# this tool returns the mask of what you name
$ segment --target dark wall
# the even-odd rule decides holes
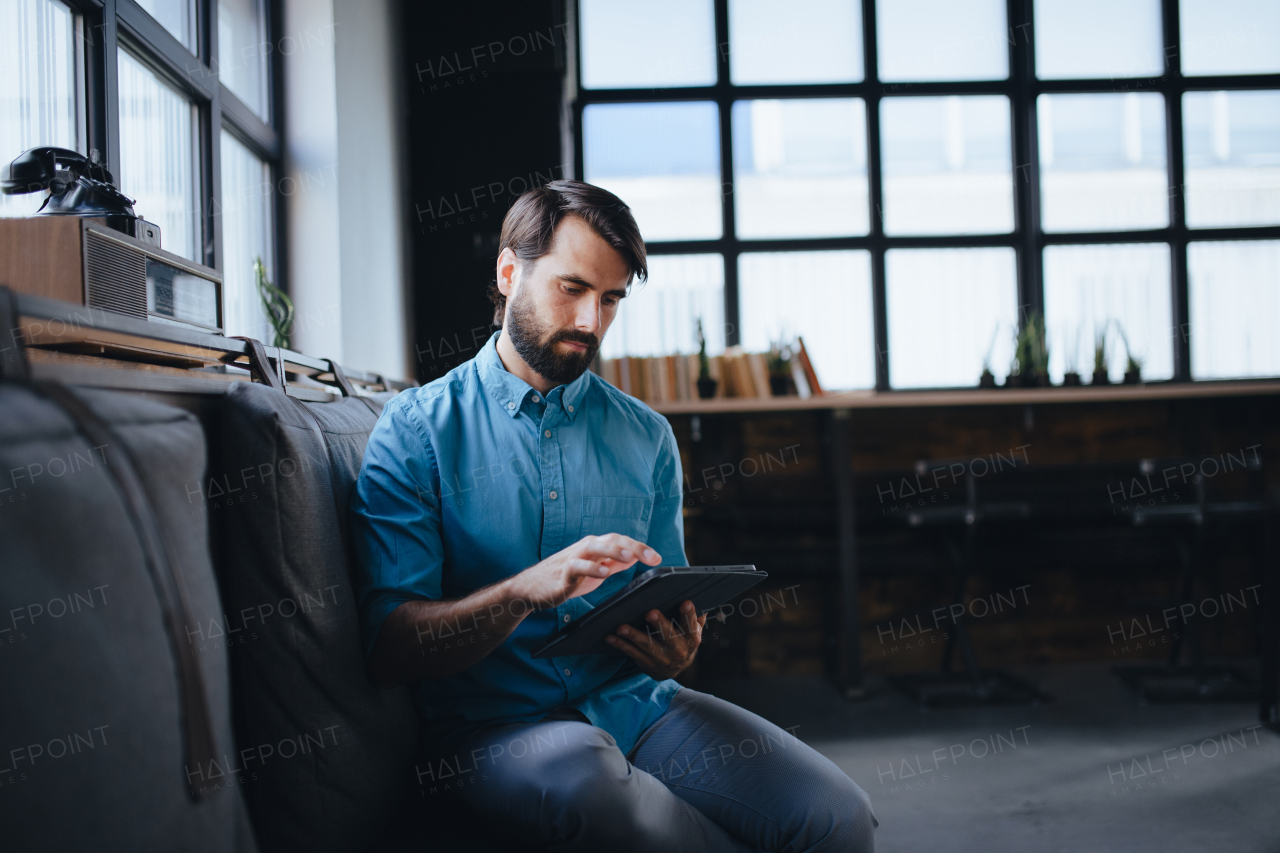
[[[414,306],[414,339],[418,378],[425,383],[473,356],[492,330],[492,308],[484,290],[493,280],[501,222],[514,199],[529,186],[568,176],[562,162],[560,127],[567,31],[561,2],[556,0],[482,1],[463,3],[405,3],[403,15],[407,80],[410,264]]]

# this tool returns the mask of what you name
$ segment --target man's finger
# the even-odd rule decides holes
[[[580,558],[592,560],[596,562],[607,562],[626,568],[634,565],[637,561],[635,555],[620,547],[603,545],[596,546],[584,546],[579,553]]]
[[[687,636],[689,632],[687,624],[682,625],[678,615],[676,620],[670,620],[658,611],[654,609],[646,617],[651,625],[659,630],[659,635],[665,641],[674,641]],[[651,630],[650,637],[653,635]]]
[[[615,533],[599,537],[599,542],[593,543],[595,547],[603,546],[618,549],[617,554],[627,554],[621,559],[628,559],[642,562],[651,566],[658,566],[661,562],[661,555],[645,544],[630,537]],[[592,543],[588,543],[588,548],[593,547]]]
[[[589,557],[576,558],[569,563],[570,576],[575,576],[595,578],[604,578],[627,568],[631,564],[622,564],[605,558],[593,559]]]
[[[655,630],[647,625],[642,630],[631,626],[624,625],[619,627],[614,633],[648,654],[655,657],[659,656],[658,647],[662,644],[655,641]]]
[[[629,639],[615,634],[605,635],[607,643],[633,659],[640,665],[642,669],[651,670],[658,669],[664,664],[656,660],[649,654]]]
[[[607,575],[607,572],[602,572],[603,566],[601,561],[583,557],[570,560],[568,565],[569,575],[574,576],[599,577],[603,575]]]
[[[700,625],[695,609],[691,601],[686,600],[678,609],[676,618],[670,622],[673,635],[684,637],[688,642],[696,644]]]

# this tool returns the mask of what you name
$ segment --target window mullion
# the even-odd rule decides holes
[[[740,303],[738,289],[738,250],[734,217],[732,139],[732,111],[733,95],[730,80],[729,57],[728,0],[714,0],[717,78],[716,89],[716,101],[718,109],[720,141],[720,193],[722,216],[722,239],[726,248],[723,256],[724,270],[724,302],[725,346],[740,344]]]
[[[879,391],[889,390],[889,364],[885,261],[886,246],[883,225],[882,162],[880,140],[880,89],[878,82],[875,0],[862,0],[863,32],[864,78],[867,85],[865,103],[867,142],[867,163],[871,269],[874,362],[875,368],[875,388]]]
[[[93,108],[94,113],[100,115],[102,123],[92,136],[97,138],[107,166],[114,177],[119,180],[121,165],[118,71],[118,53],[119,47],[116,8],[116,0],[103,0],[101,26],[97,29],[101,36],[94,41],[99,43],[91,62],[96,79],[90,87],[91,98],[99,101]]]
[[[1040,225],[1038,188],[1039,174],[1035,97],[1033,87],[1035,68],[1032,19],[1032,0],[1008,0],[1009,31],[1011,35],[1010,55],[1014,180],[1018,258],[1018,289],[1021,318],[1037,312],[1043,315],[1044,305],[1039,239]]]
[[[214,0],[205,0],[204,20],[207,24],[204,42],[207,52],[207,61],[211,75],[212,95],[208,103],[207,124],[202,133],[202,147],[205,153],[202,159],[202,170],[206,175],[207,193],[204,199],[205,243],[205,263],[220,270],[224,267],[223,248],[223,230],[220,212],[223,208],[221,165],[222,102],[221,86],[218,79],[219,71],[216,59],[219,50],[218,35],[218,3]]]
[[[1169,196],[1169,215],[1171,238],[1171,274],[1173,327],[1170,331],[1173,337],[1174,381],[1188,381],[1192,378],[1190,348],[1192,344],[1189,317],[1187,258],[1187,231],[1185,219],[1185,183],[1184,170],[1182,98],[1185,82],[1181,74],[1179,9],[1178,0],[1163,0],[1162,10],[1165,52],[1165,77],[1171,82],[1165,93],[1166,129]]]

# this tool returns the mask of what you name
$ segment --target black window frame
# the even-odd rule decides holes
[[[718,253],[723,257],[726,346],[739,343],[738,257],[745,252],[868,249],[871,257],[876,391],[890,391],[884,252],[890,249],[1004,247],[1015,250],[1020,318],[1044,310],[1042,260],[1044,248],[1053,245],[1163,243],[1171,250],[1172,328],[1175,382],[1191,381],[1192,331],[1189,317],[1187,247],[1190,242],[1280,239],[1280,225],[1188,229],[1185,223],[1182,98],[1187,92],[1280,89],[1280,73],[1185,77],[1181,75],[1179,0],[1160,0],[1166,71],[1157,77],[1042,80],[1035,77],[1034,0],[1006,0],[1009,77],[998,81],[883,83],[877,77],[876,0],[862,0],[864,80],[855,84],[733,85],[730,81],[728,0],[713,0],[717,82],[711,86],[670,88],[583,89],[581,28],[577,37],[575,94],[569,107],[573,122],[575,174],[584,176],[583,111],[592,104],[709,101],[718,105],[721,185],[731,190],[721,193],[723,233],[719,239],[651,242],[646,245],[652,255]],[[811,98],[856,97],[865,101],[870,232],[864,236],[744,240],[736,237],[733,200],[732,104],[738,100]],[[1010,102],[1015,225],[1011,234],[888,236],[883,229],[879,101],[888,96],[1005,95]],[[1044,233],[1040,224],[1037,99],[1040,94],[1152,92],[1164,95],[1170,225],[1157,229]]]
[[[264,120],[220,81],[218,66],[218,0],[192,0],[195,16],[194,50],[190,50],[133,0],[60,0],[77,16],[84,75],[83,138],[91,156],[95,153],[117,178],[121,162],[118,87],[118,51],[126,49],[192,102],[198,117],[195,137],[201,246],[198,261],[223,272],[223,236],[219,212],[221,208],[221,130],[227,130],[268,165],[271,177],[271,210],[273,263],[277,285],[286,290],[284,210],[279,201],[279,181],[283,174],[281,134],[282,96],[279,51],[269,51],[265,65],[268,119]],[[281,11],[278,0],[264,0],[266,8],[264,42],[273,44],[280,29]]]

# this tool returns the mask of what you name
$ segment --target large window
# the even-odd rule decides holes
[[[69,8],[56,0],[0,0],[0,156],[6,162],[32,147],[48,145],[76,150],[83,147],[81,110],[78,101],[76,60],[77,56],[76,19]],[[38,194],[0,197],[0,216],[24,216],[33,214],[44,201]]]
[[[271,104],[273,51],[269,0],[120,0],[105,7],[115,12],[106,20],[102,4],[89,0],[0,0],[0,161],[7,162],[31,147],[54,146],[75,150],[108,167],[123,192],[135,200],[135,213],[161,226],[162,248],[223,272],[226,333],[269,337],[257,290],[255,263],[261,259],[269,277],[275,277],[278,257],[275,192],[281,152]],[[27,216],[39,209],[42,194],[0,198],[0,216]]]
[[[606,355],[688,352],[696,320],[702,319],[712,349],[738,344],[757,352],[779,339],[802,334],[825,386],[886,389],[975,385],[986,364],[1001,378],[1011,369],[1015,330],[1034,314],[1045,319],[1054,381],[1070,370],[1092,374],[1094,344],[1104,342],[1112,378],[1119,380],[1130,354],[1142,363],[1144,378],[1157,381],[1280,375],[1280,278],[1280,4],[1264,0],[578,0],[577,168],[584,179],[612,189],[633,207],[653,259],[651,281],[627,299]]]

